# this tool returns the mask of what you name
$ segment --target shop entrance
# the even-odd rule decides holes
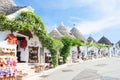
[[[25,37],[17,36],[18,41],[17,50],[17,59],[19,63],[23,63],[26,62],[21,59],[22,56],[20,56],[24,53],[22,53],[23,51],[20,45],[22,44],[20,43],[24,40],[26,40],[26,38]]]

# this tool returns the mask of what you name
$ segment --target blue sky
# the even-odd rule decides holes
[[[61,24],[62,21],[69,29],[73,28],[73,24],[77,25],[76,26],[85,37],[88,38],[89,35],[91,34],[94,39],[98,41],[103,35],[108,38],[111,42],[115,43],[119,41],[120,39],[119,35],[120,35],[120,0],[70,0],[48,0],[14,0],[17,5],[22,6],[30,6],[34,9],[35,13],[41,17],[45,24],[48,31],[49,32],[53,29]]]

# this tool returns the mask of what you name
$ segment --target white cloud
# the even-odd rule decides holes
[[[105,15],[105,16],[108,15],[106,16],[111,16],[112,14],[112,16],[117,14],[118,16],[120,13],[119,8],[120,10],[120,4],[119,6],[120,2],[119,0],[98,0],[100,1],[96,0],[90,5],[88,6],[92,7],[90,8],[96,11]]]
[[[77,26],[76,26],[84,35],[92,33],[95,33],[107,28],[109,28],[114,26],[115,28],[115,24],[116,25],[120,24],[120,17],[112,17],[110,18],[105,18],[100,20],[94,21],[83,21],[77,24]]]
[[[85,0],[81,3],[83,3],[83,6],[87,6],[91,8],[89,9],[95,12],[97,12],[97,14],[100,14],[101,19],[99,18],[94,19],[96,20],[87,19],[89,20],[82,19],[84,20],[78,20],[80,19],[79,17],[75,19],[75,17],[72,18],[74,19],[72,19],[75,24],[77,25],[77,29],[78,27],[83,34],[87,34],[96,33],[101,31],[107,28],[114,27],[119,24],[120,24],[120,1],[118,0],[89,0],[92,2],[85,2]],[[76,22],[74,22],[74,21],[78,21]],[[88,14],[89,16],[89,13]]]
[[[120,0],[70,0],[72,1],[66,0],[54,0],[48,1],[46,0],[39,2],[39,0],[35,0],[37,5],[43,8],[50,9],[57,9],[57,10],[61,9],[65,9],[78,8],[86,7],[90,10],[88,11],[94,11],[93,14],[93,16],[95,12],[99,15],[100,13],[100,17],[103,19],[97,18],[95,17],[94,19],[96,20],[90,20],[89,16],[88,19],[87,20],[85,19],[81,19],[85,17],[80,18],[82,17],[72,17],[70,18],[72,23],[73,21],[78,27],[83,34],[88,34],[98,32],[104,29],[108,28],[113,27],[118,24],[120,24]],[[89,15],[89,13],[87,14]],[[86,13],[85,15],[87,15]]]
[[[110,12],[116,9],[116,7],[117,9],[120,3],[120,1],[118,0],[70,0],[72,1],[66,0],[53,0],[49,1],[45,0],[40,2],[40,0],[34,0],[35,4],[36,2],[36,7],[37,5],[43,7],[41,8],[55,9],[67,9],[74,8],[78,8],[82,7],[87,6],[91,8],[99,11],[103,11],[107,12],[108,11],[109,12],[110,10]]]

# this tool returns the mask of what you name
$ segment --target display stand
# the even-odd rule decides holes
[[[10,45],[6,42],[4,41],[0,43],[0,80],[15,80],[16,75],[17,71],[16,67],[17,63],[16,52],[16,45]]]
[[[38,63],[38,48],[40,47],[29,47],[29,63]]]

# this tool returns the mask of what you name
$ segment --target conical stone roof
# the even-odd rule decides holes
[[[105,37],[104,36],[97,42],[103,44],[111,45],[113,44],[109,41],[111,40],[109,40]]]
[[[120,40],[116,43],[119,44],[120,44]]]
[[[71,30],[72,34],[78,39],[84,41],[86,41],[85,37],[84,37],[80,31],[75,27],[74,26]]]
[[[5,15],[8,15],[14,13],[19,10],[26,7],[27,6],[16,6],[16,5],[13,0],[0,0],[0,13],[2,13],[2,12],[7,14]]]
[[[56,29],[58,28],[54,28],[49,34],[50,35],[54,38],[56,39],[60,39],[63,35]]]
[[[91,42],[96,43],[96,42],[93,37],[89,36],[87,40],[89,42]]]
[[[69,31],[63,23],[62,23],[57,27],[59,28],[57,28],[59,32],[63,35],[69,36],[70,37],[74,37],[70,31],[70,29]]]
[[[115,45],[120,48],[120,39]]]
[[[16,6],[16,5],[13,0],[0,0],[0,12],[5,12],[11,8],[12,7]]]

